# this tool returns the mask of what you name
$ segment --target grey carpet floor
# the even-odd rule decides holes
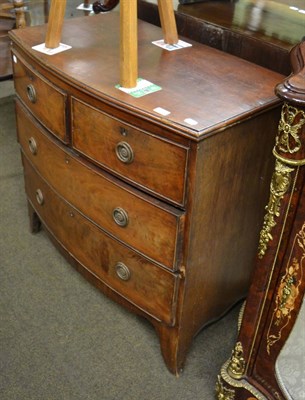
[[[223,362],[229,357],[236,337],[238,306],[218,322],[201,331],[194,340],[183,373],[177,378],[167,371],[160,352],[158,339],[153,328],[147,321],[130,313],[104,296],[72,268],[51,244],[44,231],[34,235],[29,232],[29,228],[21,165],[18,145],[16,139],[14,105],[11,97],[0,98],[0,393],[1,400],[206,400],[215,399],[214,389],[217,375]]]

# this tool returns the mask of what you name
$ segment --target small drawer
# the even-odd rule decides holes
[[[67,142],[66,127],[66,109],[67,95],[38,73],[33,70],[28,64],[15,54],[13,54],[13,68],[15,88],[18,95],[35,116],[47,129],[65,143]]]
[[[179,280],[178,275],[161,268],[142,257],[110,237],[85,218],[74,208],[59,197],[32,167],[25,156],[23,160],[25,176],[26,193],[32,205],[42,221],[57,240],[76,260],[113,290],[138,307],[155,318],[169,325],[175,325],[175,305]]]
[[[162,139],[113,118],[91,106],[72,97],[72,140],[74,148],[94,161],[139,186],[153,192],[159,196],[176,204],[183,206],[185,201],[186,180],[188,153],[188,148],[168,140]]]
[[[48,183],[64,198],[96,224],[109,233],[147,257],[173,270],[179,268],[181,260],[183,228],[184,224],[184,212],[159,201],[134,189],[88,163],[82,161],[74,154],[55,142],[50,137],[34,120],[18,102],[17,104],[17,121],[19,140],[23,150],[31,162]]]

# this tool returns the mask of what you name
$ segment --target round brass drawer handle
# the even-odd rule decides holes
[[[29,99],[32,103],[36,103],[37,99],[35,87],[31,84],[30,84],[28,85],[27,86],[27,95]]]
[[[118,142],[116,146],[116,154],[118,159],[122,162],[126,164],[131,164],[134,158],[134,154],[133,150],[130,145],[126,142]]]
[[[30,151],[33,155],[36,155],[37,153],[37,145],[36,140],[32,137],[31,137],[28,142],[29,147]]]
[[[116,273],[118,277],[122,280],[127,281],[130,279],[131,275],[131,273],[129,269],[124,263],[120,262],[118,262],[115,267]]]
[[[39,189],[37,189],[36,192],[36,200],[39,205],[43,205],[44,203],[44,197],[42,191]]]
[[[112,214],[114,222],[121,227],[126,227],[128,224],[129,220],[127,212],[122,208],[118,207],[113,210],[113,214]]]

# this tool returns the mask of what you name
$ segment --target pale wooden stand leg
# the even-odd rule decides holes
[[[178,43],[178,37],[176,23],[173,6],[173,1],[171,0],[158,0],[158,7],[161,23],[161,25],[164,37],[164,42],[168,44],[174,44]]]
[[[63,23],[66,6],[66,0],[52,0],[51,5],[48,24],[45,42],[45,46],[50,49],[58,47],[60,43]]]
[[[120,85],[125,88],[131,88],[136,87],[138,75],[138,51],[137,28],[137,0],[121,0],[120,5],[120,80]]]

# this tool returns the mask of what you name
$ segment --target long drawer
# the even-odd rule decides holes
[[[75,98],[72,98],[72,146],[86,156],[103,166],[138,185],[149,190],[166,199],[183,206],[185,201],[186,179],[188,155],[188,148],[168,140],[162,139],[112,117],[101,111]]]
[[[178,275],[155,265],[110,237],[85,218],[73,207],[57,195],[35,170],[24,155],[23,160],[26,192],[28,197],[39,217],[56,239],[75,259],[112,289],[129,301],[152,316],[170,325],[174,325],[175,305],[179,279]]]
[[[17,121],[20,143],[24,151],[35,167],[44,178],[59,194],[73,205],[86,216],[97,224],[103,229],[147,257],[173,270],[179,267],[183,235],[184,213],[157,200],[148,195],[144,195],[127,185],[123,184],[112,177],[87,163],[82,161],[74,154],[55,141],[36,123],[19,102],[17,102]]]
[[[30,66],[15,53],[13,56],[13,67],[15,88],[18,95],[27,106],[32,113],[36,116],[43,125],[62,141],[67,143],[66,126],[66,112],[67,94],[47,80]]]

